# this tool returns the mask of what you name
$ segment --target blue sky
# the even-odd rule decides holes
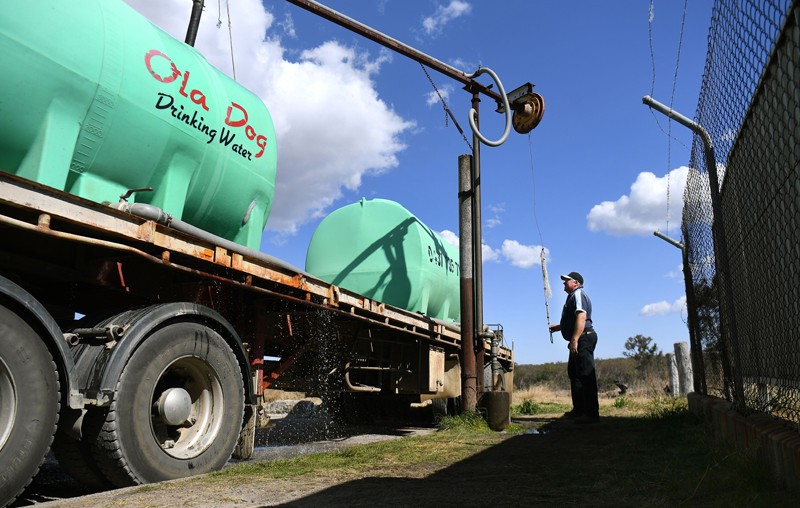
[[[599,336],[596,358],[622,357],[626,338],[640,333],[652,337],[662,351],[671,352],[673,343],[688,340],[680,251],[651,234],[657,229],[679,239],[682,192],[692,139],[687,129],[652,114],[640,101],[653,87],[651,39],[655,65],[654,98],[670,104],[685,2],[658,0],[650,1],[578,2],[415,0],[348,1],[328,0],[322,3],[468,73],[483,65],[497,72],[507,91],[531,81],[547,103],[544,119],[529,136],[513,132],[501,147],[482,147],[485,322],[503,323],[508,343],[513,341],[516,361],[524,364],[566,361],[566,344],[558,335],[551,345],[547,328],[539,248],[547,248],[551,320],[557,322],[565,298],[558,275],[574,270],[584,274]],[[395,199],[444,237],[458,231],[457,157],[470,151],[443,111],[420,65],[283,1],[236,0],[230,7],[237,80],[261,96],[272,114],[278,139],[279,163],[274,206],[262,241],[262,250],[302,268],[309,239],[320,219],[332,210],[365,197]],[[712,0],[687,1],[673,108],[690,117],[694,115],[705,58]],[[224,2],[207,2],[196,46],[212,63],[231,75],[227,12]],[[127,1],[175,37],[183,39],[191,1]],[[458,83],[429,70],[464,130],[471,98]],[[503,119],[484,98],[481,122],[488,138],[500,137]],[[669,179],[669,225],[666,199]]]

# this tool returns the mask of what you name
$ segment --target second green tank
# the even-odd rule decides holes
[[[336,210],[320,222],[311,239],[306,260],[306,271],[328,282],[388,304],[439,319],[460,322],[459,280],[460,276],[458,250],[398,203],[383,199],[363,200]]]

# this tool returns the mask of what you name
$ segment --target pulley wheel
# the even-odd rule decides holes
[[[521,134],[525,134],[533,130],[539,123],[544,115],[545,105],[543,97],[536,93],[531,93],[523,103],[514,106],[514,112],[512,116],[512,125],[515,131]]]

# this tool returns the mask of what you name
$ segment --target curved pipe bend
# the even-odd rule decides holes
[[[489,74],[497,85],[499,90],[499,93],[502,98],[505,115],[505,127],[502,136],[497,141],[492,141],[483,136],[478,127],[476,121],[477,111],[473,108],[470,109],[468,118],[470,126],[473,132],[480,141],[486,145],[494,147],[499,146],[505,142],[509,133],[511,124],[510,107],[503,85],[496,73],[487,67],[482,67],[466,77],[472,79],[484,73]]]

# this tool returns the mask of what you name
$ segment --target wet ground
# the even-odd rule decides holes
[[[256,447],[251,461],[266,461],[339,450],[352,446],[402,437],[429,433],[434,431],[429,414],[424,411],[413,413],[399,420],[387,421],[377,421],[368,425],[354,425],[345,423],[335,416],[327,414],[314,404],[302,401],[296,404],[291,402],[286,408],[279,406],[273,409],[287,412],[270,413],[270,427],[256,432]],[[49,502],[74,498],[95,493],[91,488],[86,487],[61,471],[57,461],[51,452],[46,458],[38,474],[24,494],[19,497],[12,507],[36,505],[45,505]],[[232,459],[229,465],[239,462]]]

